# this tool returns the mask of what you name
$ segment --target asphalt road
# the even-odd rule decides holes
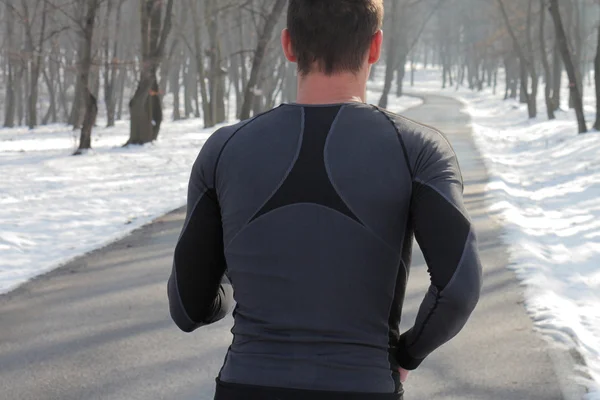
[[[185,216],[179,211],[161,218],[121,241],[85,256],[0,298],[0,400],[59,400],[212,399],[214,382],[230,340],[231,318],[190,335],[179,332],[169,319],[166,295],[166,281],[170,270],[173,247]],[[460,112],[460,103],[444,97],[426,96],[424,105],[406,112],[407,116],[438,127],[447,133],[458,154],[466,184],[466,204],[476,224],[485,272],[485,285],[479,306],[468,325],[458,337],[426,360],[420,369],[412,374],[405,386],[407,400],[436,399],[520,399],[540,400],[563,399],[565,371],[557,375],[555,354],[533,330],[533,326],[522,305],[521,290],[513,275],[506,267],[508,263],[507,251],[501,239],[502,229],[490,214],[484,189],[487,178],[485,167],[471,139],[468,117]],[[411,324],[428,285],[428,279],[422,255],[416,250],[403,319],[404,328]],[[559,365],[558,370],[571,367]]]

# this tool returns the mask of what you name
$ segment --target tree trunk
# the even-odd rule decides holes
[[[216,10],[217,0],[205,0],[205,14],[209,43],[208,55],[210,68],[209,69],[209,80],[210,104],[211,120],[217,123],[222,123],[225,119],[225,75],[221,66],[222,59],[221,39],[219,33],[219,26],[218,11]]]
[[[14,82],[12,61],[8,60],[8,68],[6,89],[5,106],[5,110],[4,127],[14,127],[15,107],[15,97]]]
[[[66,90],[65,85],[65,80],[61,78],[60,65],[58,65],[59,70],[56,76],[57,83],[60,103],[61,103],[62,113],[63,114],[62,119],[65,123],[68,121],[69,117],[68,103]]]
[[[142,0],[141,15],[142,49],[142,62],[140,68],[140,79],[135,93],[129,104],[131,117],[130,126],[130,137],[127,144],[143,144],[151,142],[157,139],[162,121],[162,106],[159,94],[159,88],[156,74],[159,66],[163,59],[167,39],[171,29],[172,15],[174,0],[168,0],[164,20],[162,21],[163,0]]]
[[[396,96],[400,98],[403,94],[403,84],[404,78],[406,74],[406,70],[407,54],[402,50],[398,62],[398,68],[396,78],[397,82],[396,89]]]
[[[104,94],[107,116],[107,127],[115,126],[116,118],[117,100],[117,77],[119,69],[119,59],[118,61],[121,25],[121,11],[124,0],[119,0],[117,7],[115,16],[114,37],[112,48],[112,55],[110,49],[111,45],[110,38],[110,19],[112,8],[112,2],[108,3],[105,22],[106,26],[105,51],[104,90]]]
[[[47,12],[48,1],[44,1],[41,17],[42,18],[37,49],[33,44],[33,39],[31,33],[29,33],[29,38],[31,42],[30,48],[35,52],[31,63],[30,76],[30,90],[28,102],[28,125],[29,129],[33,129],[37,124],[37,109],[38,91],[39,87],[38,84],[42,60],[43,46],[46,39],[45,36],[45,31],[48,13]],[[28,25],[32,23],[27,20]]]
[[[82,58],[80,73],[80,79],[83,85],[85,105],[85,112],[80,136],[79,149],[73,154],[80,155],[91,148],[91,133],[97,117],[98,110],[96,98],[90,89],[90,76],[92,60],[92,49],[96,15],[99,5],[99,0],[89,0],[87,3],[87,10],[83,34],[83,39],[85,43]]]
[[[520,100],[519,98],[520,103],[529,105],[528,81],[528,77],[526,69],[524,65],[523,60],[521,60],[520,65]]]
[[[135,93],[129,104],[130,116],[130,137],[127,144],[144,144],[152,141],[153,135],[152,117],[148,105],[148,90],[144,91],[144,87],[152,87],[152,81],[150,77],[139,82],[138,88]]]
[[[14,27],[14,17],[9,7],[7,7],[5,11],[6,23],[6,29],[8,50],[7,61],[7,78],[6,85],[5,106],[4,127],[14,127],[14,120],[16,108],[15,105],[15,79],[13,69],[13,65],[14,63],[12,55],[14,51],[13,33]]]
[[[118,83],[119,93],[116,119],[121,121],[122,117],[124,99],[125,83],[127,79],[127,70],[124,68],[120,68],[117,81]]]
[[[458,87],[463,85],[464,82],[466,65],[465,62],[461,62],[459,69],[457,80],[457,89],[458,91]]]
[[[241,95],[242,87],[241,82],[240,71],[239,58],[234,56],[230,58],[229,71],[229,77],[235,93],[236,103],[236,110],[241,109],[242,101],[242,93]]]
[[[162,103],[159,89],[159,85],[155,72],[154,78],[151,89],[152,95],[147,99],[150,103],[151,118],[152,128],[153,126],[152,132],[153,134],[152,141],[155,141],[158,137],[163,118]]]
[[[509,62],[508,57],[505,56],[503,60],[504,61],[505,73],[505,91],[504,100],[506,100],[509,98],[509,94],[511,79],[511,71]]]
[[[525,100],[528,106],[528,113],[530,118],[534,118],[537,112],[536,108],[537,84],[537,76],[534,64],[525,54],[512,27],[507,13],[502,0],[497,0],[500,10],[513,43],[513,46],[519,57],[521,65],[521,100]],[[527,43],[531,44],[530,26],[531,28],[531,0],[529,2],[527,20]],[[527,71],[532,79],[532,95],[528,95],[528,84],[527,80],[528,76]],[[532,50],[530,55],[533,57]]]
[[[180,105],[180,76],[182,67],[181,63],[182,57],[181,51],[178,51],[177,55],[174,61],[175,68],[171,68],[170,81],[169,85],[171,93],[173,94],[173,113],[172,117],[174,121],[181,120]]]
[[[399,1],[392,1],[391,17],[389,23],[393,25],[390,27],[391,35],[389,39],[387,52],[386,53],[386,67],[383,90],[378,105],[382,108],[387,108],[388,102],[388,98],[396,71],[398,47],[398,33],[397,20],[399,16]]]
[[[597,45],[596,54],[594,62],[595,87],[596,93],[596,120],[594,125],[594,129],[600,130],[600,28],[599,26],[597,36]]]
[[[446,56],[444,55],[441,56],[442,60],[442,89],[445,89],[446,87],[447,81],[448,67],[446,61]]]
[[[16,100],[18,125],[22,125],[24,117],[24,101],[23,97],[24,90],[23,85],[24,87],[24,80],[26,80],[26,76],[25,67],[21,65],[15,81],[16,83]]]
[[[85,102],[85,98],[84,87],[83,83],[80,78],[81,76],[80,66],[78,66],[78,72],[76,81],[75,86],[74,97],[72,105],[71,112],[69,120],[69,124],[72,125],[74,130],[78,130],[81,126],[82,120],[82,111],[84,110]],[[82,39],[80,42],[79,47],[77,54],[82,55],[85,51],[85,40]]]
[[[241,110],[244,100],[243,96],[243,92],[247,84],[248,80],[247,61],[247,57],[245,51],[240,51],[239,57],[240,63],[241,93],[237,106],[236,110]],[[244,31],[243,16],[241,10],[238,13],[239,35],[240,45],[241,49],[245,49],[245,38]]]
[[[544,0],[540,0],[540,17],[539,34],[541,57],[545,79],[545,88],[544,92],[547,115],[549,120],[555,119],[554,110],[554,106],[552,100],[552,84],[550,68],[547,56],[545,32],[544,33],[545,23],[545,13]]]
[[[194,118],[201,118],[201,110],[203,110],[204,103],[201,104],[200,95],[197,83],[195,79],[193,74],[189,74],[189,83],[191,100],[193,100],[194,105],[194,109],[190,112],[193,113]],[[208,108],[208,99],[206,105]]]
[[[571,56],[566,35],[559,10],[558,0],[550,0],[550,12],[552,16],[560,49],[565,67],[569,78],[569,83],[570,91],[572,92],[578,124],[579,133],[583,133],[587,132],[587,128],[583,108],[582,96],[579,90],[579,85],[577,79],[577,73],[574,65]]]
[[[496,67],[493,74],[493,94],[496,95],[497,89],[497,84],[498,72],[498,68]]]
[[[205,129],[215,125],[211,111],[209,94],[206,79],[206,72],[204,66],[204,60],[203,43],[201,35],[202,26],[199,23],[200,17],[198,13],[198,2],[195,0],[189,0],[189,4],[192,16],[194,35],[194,49],[189,48],[194,55],[194,60],[196,68],[197,77],[200,88],[200,93],[202,104],[202,110]],[[185,86],[185,103],[186,117],[192,114],[192,96],[187,83]],[[186,76],[186,82],[189,82],[191,71],[191,61]]]
[[[553,52],[553,59],[552,82],[552,102],[554,111],[560,110],[561,96],[561,89],[562,81],[563,65],[559,47],[558,40],[556,37]]]
[[[572,29],[567,28],[566,33],[567,31],[566,38],[570,34],[572,34],[574,38],[573,42],[570,42],[572,45],[574,41],[574,50],[571,53],[571,58],[574,66],[577,79],[578,88],[580,96],[583,97],[583,85],[582,66],[583,62],[582,55],[583,42],[582,37],[583,33],[582,32],[583,26],[580,13],[579,2],[577,1],[569,1],[567,9],[568,10],[570,23]],[[573,91],[569,91],[569,108],[575,108],[575,100]],[[571,50],[573,47],[569,46]],[[567,44],[569,41],[567,38]]]
[[[192,93],[192,88],[194,80],[191,76],[192,74],[191,69],[192,71],[191,59],[184,73],[184,114],[186,119],[193,115],[193,110],[192,101],[193,97]],[[204,113],[204,127],[210,127],[206,118],[210,118],[209,113]]]
[[[539,78],[536,68],[535,55],[532,39],[532,10],[533,0],[529,0],[528,5],[526,28],[527,41],[526,39],[528,53],[532,61],[528,61],[532,84],[531,94],[528,97],[528,108],[529,118],[535,118],[537,115],[537,98]]]
[[[56,121],[56,102],[54,86],[54,81],[53,76],[48,76],[48,72],[45,68],[43,71],[44,80],[48,89],[48,95],[50,104],[45,115],[42,119],[41,125],[47,125],[52,117],[54,123]]]
[[[249,81],[248,82],[244,92],[244,101],[241,108],[239,118],[243,120],[250,118],[250,113],[253,101],[255,88],[258,82],[262,66],[266,53],[268,44],[271,39],[274,30],[287,2],[286,0],[276,0],[276,1],[265,23],[262,31],[259,37],[258,43],[254,54],[254,58]]]
[[[512,77],[510,89],[510,93],[509,98],[514,99],[518,98],[517,97],[517,92],[519,81],[519,79],[517,73],[517,64],[518,62],[516,58],[511,61],[513,62],[512,69]]]

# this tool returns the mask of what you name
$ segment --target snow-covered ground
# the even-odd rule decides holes
[[[32,278],[55,268],[74,257],[102,246],[129,233],[134,229],[184,204],[191,167],[202,145],[215,129],[201,129],[203,122],[194,119],[164,123],[158,141],[151,145],[122,148],[128,137],[128,122],[122,121],[114,128],[96,128],[93,133],[93,151],[85,156],[72,157],[78,133],[62,125],[46,126],[30,131],[25,128],[0,129],[0,294],[5,293]],[[420,104],[420,99],[405,97],[398,99],[394,98],[392,108],[399,111]]]
[[[578,135],[574,112],[568,109],[568,90],[562,93],[563,104],[554,121],[547,120],[543,95],[539,98],[537,119],[528,120],[527,107],[513,100],[503,101],[503,86],[499,87],[495,96],[490,88],[481,93],[474,93],[463,88],[440,90],[440,70],[417,71],[416,91],[436,92],[458,98],[466,104],[465,111],[471,115],[476,142],[483,155],[491,177],[487,189],[492,200],[491,208],[499,213],[506,228],[505,238],[510,249],[511,266],[524,285],[527,308],[537,328],[555,343],[571,348],[575,347],[583,357],[588,368],[581,368],[580,378],[591,391],[587,399],[600,399],[600,132]],[[584,96],[588,126],[592,125],[595,118],[593,87],[586,87]]]
[[[114,128],[99,128],[94,131],[92,152],[84,156],[73,157],[74,142],[73,131],[63,126],[42,127],[30,132],[25,129],[0,130],[0,292],[6,292],[31,278],[54,268],[73,257],[94,249],[121,236],[184,203],[189,167],[211,131],[199,129],[202,125],[196,120],[165,124],[158,142],[152,145],[120,148],[127,141],[128,125],[124,121]]]

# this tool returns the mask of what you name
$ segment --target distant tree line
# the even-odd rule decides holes
[[[32,128],[51,123],[66,123],[81,131],[78,154],[91,146],[91,135],[99,113],[105,116],[106,126],[114,126],[117,120],[130,118],[130,138],[127,144],[143,144],[158,138],[163,117],[163,99],[169,94],[173,105],[172,119],[201,118],[206,128],[225,122],[236,109],[244,118],[273,106],[280,97],[291,101],[295,96],[295,70],[283,60],[274,40],[282,25],[287,0],[0,0],[0,15],[5,23],[0,39],[0,86],[5,91],[3,127],[26,125]]]
[[[107,126],[114,126],[117,120],[130,119],[130,144],[149,143],[158,137],[163,119],[200,118],[204,127],[212,127],[234,116],[244,119],[270,108],[282,101],[294,101],[296,93],[296,70],[284,58],[276,38],[285,24],[286,0],[0,0],[0,17],[5,22],[0,35],[0,87],[3,91],[4,127],[26,125],[32,128],[51,123],[66,123],[81,131],[78,154],[91,147],[92,130],[98,123],[97,116],[102,115]],[[412,85],[417,64],[441,66],[441,87],[466,86],[474,90],[500,86],[499,77],[504,77],[504,98],[518,98],[528,106],[530,118],[538,115],[536,98],[543,92],[547,117],[552,119],[560,104],[560,88],[567,84],[570,89],[570,106],[576,109],[580,132],[588,131],[581,103],[586,80],[591,86],[591,71],[595,69],[596,95],[600,99],[600,0],[386,0],[385,43],[382,68],[385,72],[383,92],[378,104],[386,106],[390,95],[402,96],[404,78],[410,72]],[[163,116],[163,103],[168,97],[173,114]],[[563,71],[567,72],[569,82],[562,82]],[[600,118],[596,118],[595,129],[600,128]]]
[[[439,3],[433,2],[420,13],[427,13],[428,7],[438,7],[415,46],[408,51],[412,66],[416,60],[426,64],[433,63],[442,67],[442,87],[457,85],[480,91],[485,87],[492,87],[495,91],[502,82],[498,82],[499,70],[504,72],[504,98],[517,98],[528,107],[529,118],[534,118],[538,116],[537,101],[542,83],[547,117],[552,120],[561,103],[561,88],[568,84],[569,90],[569,108],[575,108],[580,133],[587,132],[582,99],[586,81],[592,86],[591,74],[595,70],[597,109],[595,129],[600,127],[600,0],[443,0]],[[398,12],[406,11],[410,13],[406,18],[415,22],[415,15],[410,9],[410,5],[423,7],[424,1],[391,0]],[[404,74],[406,58],[401,51],[397,54],[389,50],[386,57],[396,57],[400,76]],[[401,16],[388,21],[393,33],[397,33],[391,24],[404,24]],[[563,82],[562,76],[566,70],[569,82]],[[410,40],[410,34],[402,34],[403,40]],[[409,5],[405,7],[401,5],[403,1]],[[409,27],[410,32],[419,32]]]

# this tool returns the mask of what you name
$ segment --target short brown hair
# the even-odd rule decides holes
[[[373,36],[382,27],[384,15],[383,0],[290,0],[288,9],[287,26],[290,33],[293,50],[297,58],[299,74],[305,75],[311,72],[312,67],[316,64],[321,72],[330,75],[340,72],[358,72],[370,47]]]

